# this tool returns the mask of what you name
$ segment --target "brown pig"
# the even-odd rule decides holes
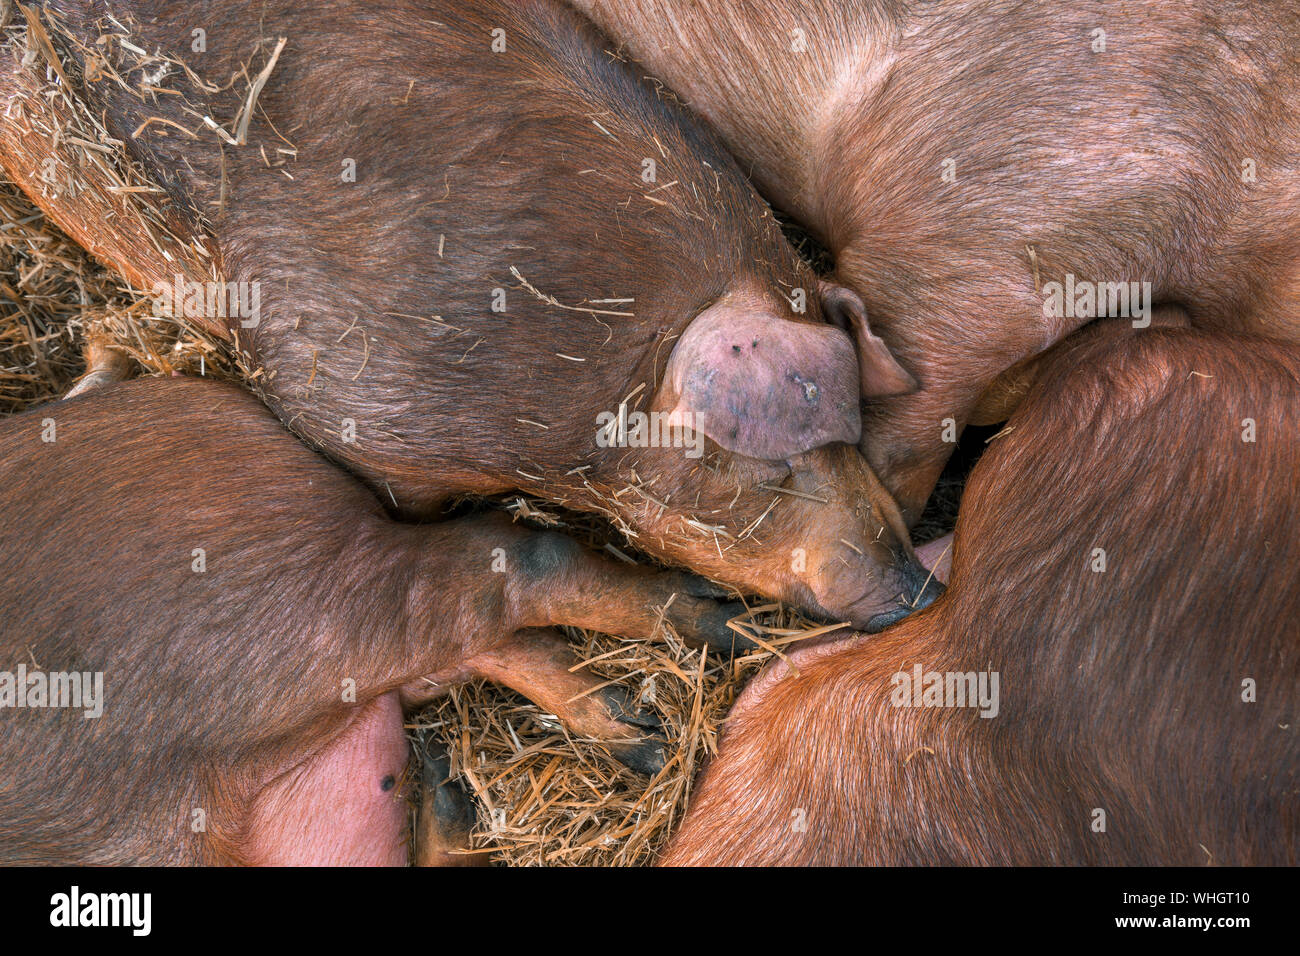
[[[1043,0],[839,0],[813,4],[787,0],[570,0],[714,126],[768,198],[806,226],[830,248],[839,279],[859,294],[873,326],[922,386],[918,392],[884,399],[868,408],[861,448],[911,524],[917,517],[963,425],[1004,419],[1018,393],[992,387],[1000,374],[1028,361],[1095,316],[1120,314],[1145,324],[1153,305],[1181,305],[1197,326],[1300,339],[1300,6],[1244,0],[1143,0],[1122,4],[1094,0],[1065,4]]]
[[[1067,345],[972,472],[958,519],[948,592],[929,609],[879,637],[844,636],[794,652],[747,687],[729,719],[720,747],[664,860],[674,864],[1105,864],[1109,865],[1296,864],[1300,859],[1300,743],[1300,592],[1296,587],[1300,542],[1295,503],[1300,496],[1300,350],[1264,340],[1174,329],[1137,332],[1120,326]]]
[[[895,505],[858,451],[860,392],[882,398],[916,386],[870,330],[856,296],[818,281],[788,247],[770,213],[717,141],[608,51],[592,26],[556,2],[482,3],[353,0],[307,11],[291,0],[257,3],[58,0],[45,5],[42,22],[93,111],[168,193],[171,210],[215,263],[224,285],[204,291],[184,278],[154,289],[159,310],[226,327],[247,360],[263,398],[291,429],[362,478],[402,518],[433,519],[454,496],[522,491],[609,517],[655,558],[867,628],[879,628],[933,599]],[[52,216],[73,228],[95,219],[94,194],[52,197],[7,144],[0,153]],[[123,275],[150,275],[152,246],[118,242],[104,248]],[[41,105],[15,95],[8,108],[17,121]]]
[[[577,734],[606,741],[612,753],[632,765],[656,761],[644,729],[609,716],[621,702],[595,677],[568,671],[567,644],[552,627],[570,624],[647,640],[658,626],[657,602],[683,634],[697,639],[716,602],[689,596],[682,580],[596,556],[561,534],[525,530],[500,513],[419,525],[390,519],[367,487],[295,439],[255,396],[233,386],[182,377],[110,385],[0,422],[0,739],[0,862],[97,864],[256,863],[401,864],[407,859],[404,711],[459,681],[477,676],[504,682],[563,718]]]

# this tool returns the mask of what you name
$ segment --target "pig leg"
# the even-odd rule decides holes
[[[525,628],[503,641],[475,652],[452,671],[415,681],[401,689],[404,709],[415,710],[442,694],[450,684],[476,677],[489,680],[513,690],[537,704],[578,735],[602,742],[615,758],[635,770],[653,776],[664,766],[666,741],[659,733],[662,725],[652,714],[638,712],[634,699],[624,690],[585,670],[562,634],[549,628]]]
[[[449,757],[441,745],[431,738],[426,745],[422,777],[422,792],[415,828],[413,863],[417,866],[475,866],[488,864],[488,854],[463,852],[470,850],[470,837],[475,819],[475,812],[472,800],[459,781],[453,778]]]
[[[740,603],[718,605],[719,590],[693,575],[616,566],[563,536],[547,533],[529,537],[512,560],[526,577],[546,580],[528,581],[530,592],[547,595],[540,609],[529,616],[554,622],[647,639],[656,632],[661,616],[684,638],[725,650],[753,645],[726,628],[726,621],[745,611]],[[446,681],[481,677],[511,688],[551,713],[573,733],[602,742],[614,758],[633,769],[652,776],[664,768],[668,748],[658,720],[652,714],[638,714],[630,694],[581,668],[566,639],[552,628],[523,628],[501,643],[470,654],[451,674],[415,682],[403,689],[403,704],[411,708],[445,690]],[[472,803],[458,782],[450,779],[450,763],[445,754],[426,754],[422,793],[414,840],[414,863],[423,866],[463,866],[487,863],[485,855],[468,853],[474,816]]]
[[[475,574],[480,591],[464,605],[477,609],[491,607],[512,634],[504,640],[492,639],[490,623],[482,637],[470,637],[455,658],[425,681],[407,679],[366,706],[326,748],[277,777],[259,795],[250,812],[248,862],[273,865],[400,864],[406,860],[406,808],[397,784],[403,777],[408,754],[400,712],[418,700],[421,690],[480,675],[519,689],[582,734],[606,741],[612,755],[649,774],[663,768],[665,742],[649,733],[658,723],[638,716],[616,688],[599,688],[599,678],[571,669],[576,660],[560,634],[537,627],[562,624],[650,639],[663,617],[684,635],[715,642],[727,619],[744,609],[689,595],[710,589],[689,575],[617,565],[560,534],[522,530],[491,516],[446,529],[453,537],[425,540],[430,582],[446,582],[445,555],[500,551],[511,574]],[[430,768],[434,785],[425,800],[433,806],[417,826],[416,852],[426,862],[448,862],[467,841],[466,805],[445,782],[441,766]],[[447,628],[407,622],[414,632],[445,633]]]
[[[521,623],[526,627],[571,626],[643,640],[653,639],[661,623],[666,622],[687,642],[725,652],[753,649],[753,644],[729,628],[726,622],[746,612],[743,602],[720,603],[716,600],[723,592],[703,579],[687,573],[656,571],[637,566],[616,564],[568,538],[554,533],[538,533],[520,548],[515,567],[531,582],[544,586],[545,598],[534,605],[533,616]]]
[[[580,663],[561,634],[548,629],[525,629],[513,635],[509,640],[468,660],[464,667],[474,675],[510,688],[556,716],[572,733],[599,741],[620,763],[652,777],[665,767],[667,745],[656,716],[636,713],[634,698],[618,686],[602,686],[606,681],[574,666]],[[449,757],[434,742],[426,752],[414,845],[416,866],[467,866],[487,864],[487,854],[468,853],[475,816],[472,800],[458,780],[452,778]]]
[[[471,658],[466,664],[475,674],[513,689],[549,712],[577,734],[600,741],[618,760],[635,770],[653,776],[664,767],[667,741],[659,734],[660,722],[651,714],[637,714],[634,699],[622,688],[613,685],[601,687],[607,682],[583,669],[573,670],[580,663],[561,634],[548,629],[529,629],[518,632],[504,643]]]

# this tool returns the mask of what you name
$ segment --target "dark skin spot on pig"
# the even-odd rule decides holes
[[[582,546],[569,538],[556,534],[542,534],[528,538],[524,544],[514,550],[511,556],[516,570],[531,578],[542,580],[550,578],[578,560],[582,552]]]
[[[396,780],[394,776],[390,775],[386,775],[381,782],[381,789],[385,792],[391,791],[396,785]]]

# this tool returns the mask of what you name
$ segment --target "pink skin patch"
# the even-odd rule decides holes
[[[951,566],[953,533],[948,534],[915,549],[916,556],[923,566],[934,573],[935,577],[942,583],[946,585],[950,576]]]
[[[408,857],[407,832],[408,806],[400,788],[409,756],[398,695],[392,692],[369,703],[349,726],[326,747],[272,782],[257,797],[249,812],[248,841],[251,862],[261,865],[302,866],[405,866]]]

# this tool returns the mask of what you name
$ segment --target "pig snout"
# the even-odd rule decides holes
[[[898,507],[857,450],[848,446],[832,446],[792,461],[791,489],[812,502],[812,539],[824,543],[810,554],[804,583],[811,592],[815,603],[828,616],[874,633],[933,603],[945,588],[916,558]]]
[[[697,468],[685,471],[668,457],[660,456],[657,471],[680,476],[666,486],[690,484],[699,490],[690,499],[705,513],[694,520],[694,527],[713,525],[722,511],[735,526],[727,562],[714,540],[679,539],[680,549],[667,557],[741,587],[794,602],[813,612],[874,631],[931,602],[942,589],[915,560],[905,523],[896,504],[858,450],[861,396],[892,394],[915,386],[878,338],[871,335],[860,300],[846,289],[822,283],[823,306],[835,322],[791,321],[761,285],[745,277],[695,317],[673,347],[653,407],[667,414],[668,426],[695,429],[718,446],[716,484]],[[766,541],[786,544],[766,553],[742,543],[760,527]],[[644,515],[632,515],[628,524],[649,532]],[[662,508],[654,519],[674,518]]]
[[[877,633],[933,603],[946,589],[933,573],[909,555],[899,553],[886,562],[863,562],[849,573],[841,560],[824,566],[812,585],[818,601],[831,617],[845,621],[868,633]]]
[[[907,617],[914,612],[929,606],[945,591],[945,585],[930,571],[917,561],[904,556],[899,562],[894,576],[898,587],[896,606],[871,615],[862,626],[867,633],[877,633]],[[859,620],[869,613],[870,604],[867,609],[855,612]]]

